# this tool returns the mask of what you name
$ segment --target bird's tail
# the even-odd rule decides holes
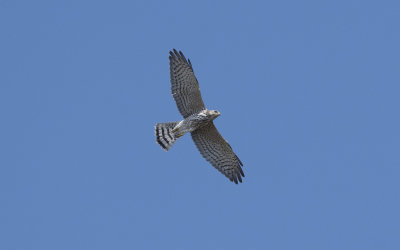
[[[167,152],[179,137],[172,131],[174,128],[178,123],[179,122],[168,122],[166,123],[160,123],[156,124],[155,128],[156,142]]]

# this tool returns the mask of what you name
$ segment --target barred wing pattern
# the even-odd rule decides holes
[[[241,167],[243,164],[233,151],[231,147],[226,140],[222,137],[213,123],[214,122],[210,122],[209,124],[191,133],[193,141],[203,157],[208,161],[218,170],[232,181],[236,183],[242,182],[242,176],[244,177],[243,171]]]
[[[177,52],[174,48],[173,52],[170,51],[169,61],[170,59],[170,68],[171,90],[179,111],[182,115],[185,118],[193,114],[205,109],[205,106],[202,99],[200,91],[198,82],[194,74],[192,66],[190,60],[187,60],[181,51]]]

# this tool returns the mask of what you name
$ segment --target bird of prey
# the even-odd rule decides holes
[[[227,142],[220,134],[212,121],[220,115],[219,111],[206,109],[202,99],[198,82],[194,74],[193,68],[189,59],[187,60],[181,51],[177,52],[174,48],[170,53],[169,59],[170,65],[170,70],[171,90],[178,109],[185,120],[175,122],[159,123],[155,125],[156,142],[167,152],[178,138],[189,132],[190,132],[193,140],[201,155],[217,169],[228,178],[235,183],[241,182],[244,175],[242,168],[243,164]]]

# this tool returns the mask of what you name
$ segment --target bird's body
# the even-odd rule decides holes
[[[160,123],[156,124],[156,130],[157,142],[162,146],[165,151],[168,151],[169,149],[178,138],[182,137],[185,133],[193,132],[207,125],[220,115],[219,111],[213,110],[206,110],[201,110],[201,111],[187,117],[183,120],[179,122]]]
[[[178,135],[178,137],[183,136],[185,133],[192,132],[206,125],[213,120],[219,116],[221,114],[217,111],[213,110],[203,110],[190,116],[178,123],[172,131]]]
[[[159,123],[155,125],[156,141],[167,152],[178,138],[189,132],[191,133],[192,138],[203,157],[222,173],[235,183],[242,182],[242,178],[244,174],[241,168],[243,165],[230,146],[220,134],[214,125],[213,120],[220,115],[219,111],[206,109],[202,99],[198,83],[193,71],[190,60],[186,60],[182,52],[178,52],[174,49],[170,54],[171,91],[177,105],[178,109],[184,118],[184,120],[177,122]]]

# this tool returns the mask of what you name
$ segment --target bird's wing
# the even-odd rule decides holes
[[[228,143],[220,134],[213,123],[214,122],[210,122],[209,124],[191,133],[193,141],[203,157],[208,161],[218,170],[232,181],[236,183],[242,182],[242,176],[244,177],[243,171],[241,167],[243,164],[233,151],[231,147]]]
[[[170,61],[170,68],[171,90],[179,111],[182,115],[185,118],[193,114],[205,109],[205,106],[202,99],[200,91],[198,82],[194,74],[192,66],[190,60],[187,60],[181,51],[177,52],[174,48],[170,53],[169,59]]]

